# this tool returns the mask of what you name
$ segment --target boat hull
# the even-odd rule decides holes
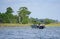
[[[37,26],[37,28],[42,29],[46,28],[44,27],[46,26]]]
[[[44,29],[45,27],[46,26],[41,26],[33,25],[30,27],[35,28]]]

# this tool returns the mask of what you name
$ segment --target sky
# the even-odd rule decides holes
[[[15,11],[14,12],[13,14],[17,15],[17,11],[18,11],[20,7],[27,7],[29,11],[31,11],[30,17],[32,17],[42,19],[49,18],[50,19],[59,20],[60,22],[60,16],[59,18],[60,14],[60,0],[0,0],[0,12],[5,12],[7,7],[13,7],[11,8]]]

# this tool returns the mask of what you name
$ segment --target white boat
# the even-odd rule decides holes
[[[39,25],[32,25],[33,29],[34,28],[44,29],[45,28],[45,24],[41,24]]]

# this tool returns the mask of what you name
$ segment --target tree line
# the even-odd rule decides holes
[[[18,11],[17,10],[18,15],[11,14],[14,12],[12,8],[11,7],[7,7],[9,8],[6,8],[6,12],[2,13],[0,11],[0,23],[15,23],[26,24],[30,23],[33,24],[31,23],[35,24],[42,23],[47,24],[51,23],[58,22],[58,21],[50,19],[44,19],[32,18],[33,17],[29,18],[29,16],[31,13],[28,9],[27,7],[20,7]]]

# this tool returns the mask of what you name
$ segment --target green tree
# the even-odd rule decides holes
[[[46,18],[44,21],[46,25],[47,24],[54,23],[56,21],[51,19]]]
[[[18,12],[19,19],[19,23],[23,23],[24,24],[28,23],[29,15],[31,14],[30,10],[29,12],[27,7],[21,7]]]
[[[6,10],[6,14],[12,14],[13,13],[13,9],[10,7],[9,6]]]
[[[2,20],[2,15],[0,11],[0,23],[4,22]]]
[[[9,23],[12,23],[13,16],[12,12],[13,14],[13,9],[10,7],[9,6],[6,10],[5,15],[6,13],[7,18]]]
[[[32,24],[40,24],[41,23],[38,18],[32,18],[31,16],[30,21]]]
[[[0,23],[7,23],[8,21],[7,17],[5,13],[0,13]]]

